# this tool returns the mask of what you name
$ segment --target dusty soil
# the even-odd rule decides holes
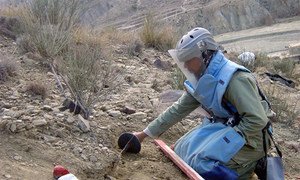
[[[66,167],[80,179],[187,179],[185,175],[165,157],[149,138],[143,143],[142,150],[139,154],[126,154],[119,159],[120,150],[117,146],[117,137],[123,132],[140,131],[161,112],[166,108],[159,98],[161,93],[171,89],[171,65],[163,68],[154,64],[159,60],[172,64],[170,57],[166,54],[149,49],[145,49],[140,57],[130,57],[116,47],[116,53],[112,57],[116,67],[125,69],[124,83],[114,90],[107,99],[97,103],[94,107],[92,116],[89,122],[90,132],[84,133],[78,125],[80,119],[68,112],[59,112],[59,108],[64,99],[57,88],[53,74],[36,60],[36,55],[30,54],[20,55],[14,42],[8,38],[0,37],[0,60],[8,59],[19,67],[18,75],[5,82],[0,84],[0,96],[1,100],[0,107],[0,179],[11,179],[15,180],[32,179],[52,179],[53,164],[60,164]],[[299,179],[300,175],[299,138],[299,131],[300,117],[290,126],[280,122],[275,123],[276,139],[279,139],[285,156],[286,179]],[[168,144],[172,144],[187,131],[201,122],[200,114],[192,114],[166,132],[161,138]],[[46,99],[26,93],[26,87],[32,82],[37,82],[47,87],[48,93]],[[296,99],[300,97],[299,89],[285,89]],[[259,82],[268,86],[272,82],[263,76],[257,75]],[[128,114],[121,112],[126,107],[134,108],[135,114]],[[286,88],[279,84],[278,88]]]

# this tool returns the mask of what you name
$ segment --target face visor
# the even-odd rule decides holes
[[[201,64],[202,69],[201,70],[202,72],[198,72],[198,74],[204,72],[205,65],[202,59],[202,52],[198,46],[194,46],[194,47],[182,49],[172,49],[168,51],[171,56],[176,63],[187,79],[192,85],[195,89],[198,81],[197,75],[193,72],[190,71],[185,65],[185,63],[194,58],[199,58],[199,60]]]

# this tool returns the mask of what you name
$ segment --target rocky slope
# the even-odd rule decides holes
[[[18,66],[18,75],[11,78],[7,81],[0,84],[0,140],[0,178],[5,179],[51,179],[53,164],[61,164],[67,167],[81,179],[174,179],[187,179],[148,139],[143,145],[141,153],[136,155],[126,154],[120,158],[116,141],[118,136],[123,132],[130,131],[140,131],[161,112],[178,97],[178,92],[170,92],[172,82],[171,78],[172,60],[167,54],[150,49],[143,49],[143,53],[138,56],[128,56],[121,46],[115,44],[112,59],[115,67],[124,69],[124,83],[120,84],[108,97],[94,106],[90,121],[85,121],[67,111],[63,112],[59,111],[61,104],[64,99],[57,87],[54,75],[47,69],[40,65],[36,54],[28,53],[24,55],[19,54],[15,42],[5,37],[0,36],[0,61],[8,60]],[[299,119],[296,119],[293,128],[280,123],[275,123],[276,137],[283,148],[287,179],[296,179],[299,175],[299,143]],[[187,131],[201,122],[202,110],[192,114],[166,132],[161,138],[171,145]],[[48,94],[44,99],[27,92],[27,86],[34,81],[45,86]],[[277,84],[276,86],[291,94],[293,99],[299,99],[299,89],[290,88]],[[264,76],[257,74],[259,82],[265,86],[269,86],[274,83]]]
[[[251,28],[266,25],[271,25],[279,19],[300,15],[300,4],[299,0],[229,0],[202,0],[184,1],[174,0],[168,1],[150,0],[132,0],[128,1],[116,0],[103,0],[102,2],[94,1],[93,6],[82,20],[87,24],[91,24],[94,26],[104,27],[111,26],[122,29],[133,30],[142,26],[144,21],[145,16],[149,13],[153,14],[156,18],[164,24],[169,24],[181,28],[181,32],[185,32],[186,30],[196,26],[201,26],[207,28],[215,34]],[[8,0],[0,0],[0,8],[10,3]]]

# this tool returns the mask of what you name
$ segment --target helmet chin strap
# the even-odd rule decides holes
[[[215,51],[213,51],[207,50],[203,52],[201,56],[203,57],[199,59],[202,59],[200,60],[201,62],[201,69],[199,73],[195,74],[194,74],[197,80],[198,80],[202,77],[206,70],[208,66]]]
[[[202,55],[204,63],[206,67],[207,68],[210,62],[215,51],[207,50],[203,52]]]

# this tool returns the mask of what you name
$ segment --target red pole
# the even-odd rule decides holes
[[[154,142],[157,146],[159,146],[162,151],[163,151],[165,155],[171,159],[191,180],[204,180],[199,174],[186,163],[169,147],[161,140],[155,139]]]

